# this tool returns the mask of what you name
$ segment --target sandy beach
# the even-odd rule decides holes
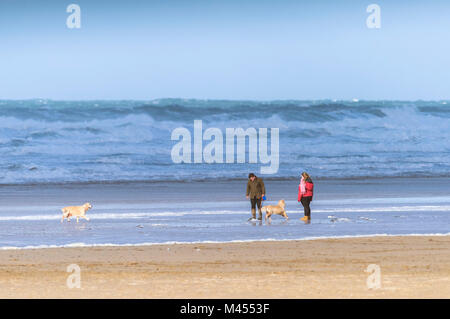
[[[0,298],[450,298],[450,236],[405,236],[401,237],[372,237],[291,241],[208,244],[183,244],[124,247],[61,248],[9,250],[0,251]],[[380,265],[381,274],[381,289],[368,289],[366,281],[370,274],[365,271],[370,264]],[[68,288],[66,282],[69,274],[66,267],[71,264],[76,264],[80,267],[81,288]]]
[[[275,318],[284,303],[294,304],[295,316],[325,308],[339,314],[335,307],[298,305],[302,299],[347,299],[353,305],[355,299],[408,299],[418,305],[417,299],[450,299],[450,91],[449,54],[450,0],[424,5],[419,1],[383,1],[376,3],[323,1],[109,1],[106,9],[104,1],[0,1],[0,38],[2,42],[0,89],[0,299],[58,299],[58,304],[70,304],[62,300],[105,299],[123,309],[115,299],[139,299],[146,309],[126,311],[152,316],[160,312],[147,304],[164,304],[165,318],[206,314],[170,305],[171,300],[220,299],[272,300],[281,307],[262,314]],[[217,316],[259,314],[251,310],[216,311]],[[342,313],[372,314],[374,307],[367,301],[363,313],[351,306]],[[91,314],[84,306],[67,308]],[[50,305],[43,313],[56,312]]]

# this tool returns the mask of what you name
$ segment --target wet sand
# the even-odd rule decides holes
[[[185,244],[120,247],[61,248],[10,250],[0,250],[0,298],[450,298],[450,236],[407,236],[401,237],[372,237],[294,241],[213,244]],[[365,271],[370,264],[379,265],[381,272],[381,288],[368,290],[367,279],[370,274]],[[66,268],[71,264],[77,264],[80,268],[81,288],[68,289],[66,281],[70,274]]]

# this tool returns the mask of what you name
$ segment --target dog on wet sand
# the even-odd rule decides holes
[[[275,215],[279,215],[283,216],[287,221],[288,217],[285,210],[285,202],[283,199],[279,201],[277,205],[273,205],[263,206],[261,211],[266,213],[265,218],[265,220],[271,220],[271,216],[275,214]]]
[[[89,221],[89,219],[86,215],[87,210],[91,209],[92,207],[90,203],[85,203],[84,205],[78,206],[70,206],[62,208],[62,213],[63,213],[62,217],[61,222],[62,223],[66,217],[69,222],[70,222],[70,217],[76,217],[78,224],[79,218],[83,218]]]

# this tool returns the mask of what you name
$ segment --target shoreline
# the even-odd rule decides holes
[[[26,184],[3,185],[0,189],[0,206],[7,207],[16,206],[18,202],[24,205],[67,205],[67,203],[89,201],[96,204],[145,203],[164,203],[175,200],[184,203],[199,201],[211,202],[218,201],[232,201],[241,200],[245,202],[245,191],[246,179],[225,181],[221,179],[217,181],[189,182],[184,181],[104,183]],[[315,179],[315,200],[349,198],[379,198],[408,197],[412,198],[423,196],[431,197],[440,196],[448,196],[450,189],[448,178],[437,177],[429,178],[385,178],[381,179],[373,178],[349,180],[325,179]],[[280,198],[297,200],[298,179],[286,180],[273,180],[269,178],[264,178],[270,200]]]
[[[87,245],[102,244],[132,244],[174,242],[227,242],[235,240],[304,239],[350,236],[421,234],[448,234],[450,199],[450,185],[446,179],[427,180],[405,180],[393,182],[367,180],[360,182],[316,182],[316,192],[312,207],[315,220],[310,227],[303,227],[303,223],[297,218],[303,215],[301,205],[297,203],[298,182],[266,182],[266,188],[269,192],[268,203],[277,202],[280,198],[285,200],[290,221],[285,223],[280,219],[274,219],[272,227],[251,227],[247,222],[250,207],[245,195],[245,184],[239,182],[193,183],[188,185],[173,183],[160,184],[108,185],[100,187],[93,185],[57,187],[0,187],[0,247],[64,246],[83,243]],[[81,204],[89,201],[93,207],[88,213],[93,221],[78,224],[60,223],[61,207]]]
[[[129,247],[118,246],[102,247],[71,247],[48,249],[10,250],[0,250],[0,298],[203,298],[403,298],[450,298],[450,236],[379,236],[373,237],[287,241],[262,241],[242,243],[208,243],[139,246]],[[366,283],[370,274],[366,271],[371,264],[379,265],[381,273],[381,288],[369,289]],[[66,270],[71,263],[80,266],[81,288],[68,288],[66,282],[71,273]]]
[[[48,181],[34,182],[12,183],[0,183],[0,187],[13,187],[58,186],[74,187],[78,186],[95,185],[102,185],[106,186],[111,185],[129,185],[140,184],[144,185],[163,184],[169,184],[212,183],[216,183],[216,178],[208,178],[204,179],[200,178],[187,180],[187,179],[175,180],[177,179],[169,180],[111,180],[61,181]],[[329,182],[349,182],[353,181],[357,182],[366,181],[403,180],[415,179],[434,180],[448,179],[450,176],[444,174],[442,175],[415,175],[372,176],[366,175],[360,176],[340,177],[324,176],[315,177],[314,181]],[[262,177],[265,181],[276,182],[296,182],[298,185],[299,177],[278,177],[264,176]],[[244,177],[233,177],[229,178],[223,177],[219,177],[221,183],[246,183],[248,178]]]
[[[133,244],[113,244],[111,243],[95,244],[73,243],[64,245],[52,245],[26,246],[22,247],[14,246],[8,246],[0,247],[0,251],[29,250],[63,249],[78,248],[82,249],[97,248],[104,248],[109,247],[113,248],[130,247],[149,247],[158,246],[181,245],[202,245],[215,244],[219,245],[223,244],[248,243],[271,242],[295,242],[310,241],[352,239],[359,239],[383,237],[445,237],[450,236],[450,233],[422,234],[384,234],[362,235],[347,235],[323,237],[309,237],[293,239],[256,239],[242,240],[220,241],[212,241],[178,242],[174,241],[158,243],[156,242],[139,243]]]

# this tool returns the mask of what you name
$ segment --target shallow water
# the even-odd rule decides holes
[[[450,233],[450,196],[445,195],[443,180],[430,180],[426,183],[418,180],[400,180],[397,187],[386,190],[391,196],[386,196],[378,189],[379,181],[366,181],[359,184],[360,192],[352,194],[348,191],[355,181],[321,181],[316,198],[312,204],[312,223],[306,224],[298,219],[304,215],[301,206],[291,197],[295,195],[295,189],[283,182],[267,182],[267,186],[273,190],[269,198],[292,198],[286,200],[286,209],[290,218],[287,222],[281,216],[274,216],[271,223],[246,220],[250,217],[248,200],[243,199],[241,185],[236,183],[223,190],[223,200],[218,199],[210,184],[211,195],[204,191],[205,184],[192,184],[185,194],[190,200],[180,200],[176,195],[178,190],[175,184],[171,186],[155,184],[146,187],[142,185],[96,185],[97,192],[92,192],[93,208],[88,214],[90,222],[83,220],[60,223],[60,204],[66,200],[64,196],[76,198],[85,194],[88,190],[81,186],[74,186],[66,190],[60,187],[31,187],[15,193],[21,201],[12,203],[3,198],[4,204],[0,208],[0,248],[102,245],[134,245],[163,243],[216,242],[301,239],[377,235],[404,235],[425,234],[442,235]],[[168,197],[156,202],[157,192],[145,193],[145,189],[163,189]],[[411,196],[417,187],[423,189],[425,196]],[[108,196],[117,191],[116,201],[108,202]],[[341,185],[340,190],[335,188],[335,184]],[[436,187],[443,193],[437,194]],[[11,193],[3,189],[3,194]],[[276,200],[266,203],[275,204]],[[228,200],[234,197],[240,200]]]

